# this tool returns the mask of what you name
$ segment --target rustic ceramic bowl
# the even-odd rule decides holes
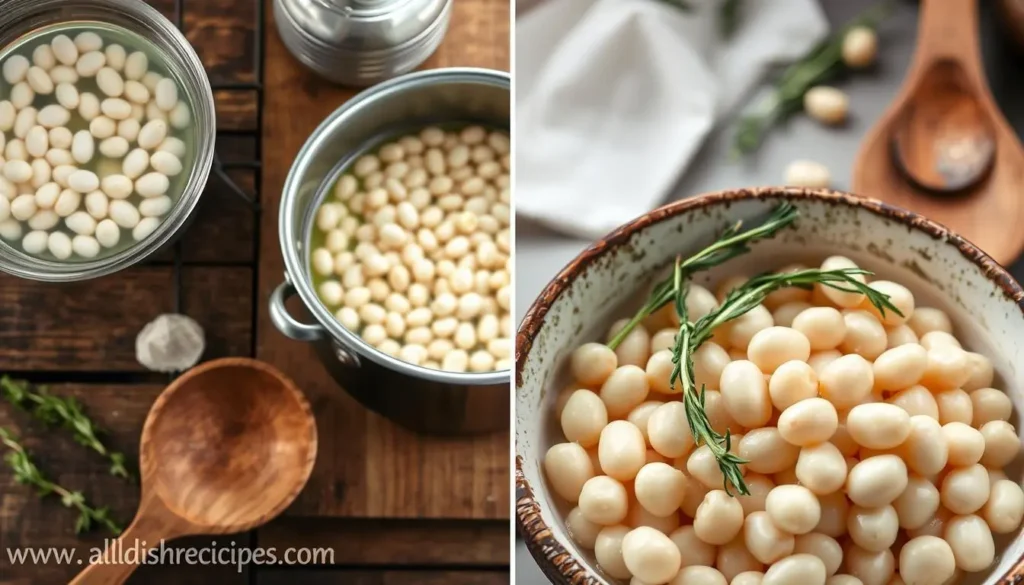
[[[755,244],[752,251],[697,280],[710,283],[733,274],[753,274],[794,262],[813,264],[832,254],[844,254],[882,278],[896,280],[912,289],[920,306],[936,306],[948,312],[964,345],[991,357],[997,371],[995,386],[1007,390],[1018,413],[1024,408],[1024,396],[1015,365],[1024,359],[1024,290],[1008,273],[972,244],[927,219],[878,201],[824,190],[766,188],[712,193],[666,205],[625,225],[584,251],[553,279],[525,316],[517,337],[516,377],[517,521],[532,555],[552,582],[579,585],[618,582],[599,573],[591,552],[574,545],[565,528],[563,519],[570,508],[554,496],[542,474],[542,458],[549,445],[563,440],[553,409],[557,394],[569,381],[564,373],[565,358],[574,347],[603,335],[611,321],[631,313],[653,275],[665,268],[678,253],[692,253],[709,243],[723,226],[738,219],[756,220],[782,201],[792,202],[801,212],[800,221],[771,240]],[[1024,542],[1019,535],[996,539],[997,550],[1003,551],[990,574],[967,576],[965,583],[1016,583],[1024,577]],[[1020,466],[1008,470],[1010,477],[1020,480]],[[1021,429],[1017,413],[1010,422]]]

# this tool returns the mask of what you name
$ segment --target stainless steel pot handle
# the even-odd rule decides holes
[[[299,322],[292,317],[285,306],[285,301],[296,294],[297,290],[292,283],[286,280],[274,290],[270,297],[269,304],[269,311],[272,322],[281,333],[294,340],[309,342],[320,340],[327,336],[325,331],[319,324],[307,324]]]

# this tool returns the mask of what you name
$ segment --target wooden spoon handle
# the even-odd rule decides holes
[[[978,37],[978,11],[977,0],[921,0],[920,7],[916,60],[921,63],[930,62],[943,59],[952,59],[971,69],[977,69],[981,64]]]
[[[161,540],[168,540],[178,535],[178,531],[170,518],[146,516],[140,511],[134,522],[121,535],[118,539],[109,541],[103,557],[99,562],[92,564],[80,573],[69,585],[121,585],[144,561],[148,550],[159,546]]]

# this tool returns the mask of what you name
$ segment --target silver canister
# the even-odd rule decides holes
[[[418,130],[427,125],[466,122],[508,130],[510,111],[510,77],[506,73],[481,69],[456,68],[431,70],[405,75],[362,92],[330,115],[311,135],[294,162],[283,189],[280,209],[279,236],[286,269],[285,280],[271,295],[269,309],[273,324],[291,339],[313,343],[324,366],[343,389],[368,408],[416,432],[447,435],[484,433],[508,428],[510,411],[510,371],[454,373],[417,366],[382,353],[362,340],[357,333],[345,329],[316,294],[309,269],[310,241],[315,215],[339,173],[358,156],[379,145],[382,140]],[[289,314],[284,301],[297,294],[315,322],[304,324]]]
[[[339,84],[364,87],[411,71],[428,58],[439,46],[447,30],[450,17],[452,0],[274,0],[274,14],[278,30],[285,45],[297,59],[319,75]]]

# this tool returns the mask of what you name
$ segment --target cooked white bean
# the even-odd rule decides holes
[[[814,446],[803,447],[800,451],[795,470],[796,475],[800,483],[817,495],[823,495],[835,492],[844,486],[848,470],[846,461],[843,455],[835,445],[829,442],[825,442]]]
[[[776,526],[767,512],[759,511],[749,515],[744,519],[743,540],[750,553],[759,561],[766,564],[770,564],[794,553],[795,541],[794,536],[780,529]]]
[[[838,358],[826,365],[819,375],[821,395],[830,402],[838,409],[848,409],[864,400],[870,393],[874,385],[874,375],[871,363],[861,356],[856,354],[849,354]]]
[[[782,437],[789,443],[799,446],[810,446],[827,441],[832,437],[838,426],[838,416],[835,406],[827,400],[820,398],[810,398],[798,402],[783,411],[778,420],[778,430]]]
[[[696,511],[693,524],[696,535],[704,542],[715,545],[725,545],[739,534],[743,526],[744,519],[742,506],[736,499],[728,495],[722,490],[712,490],[705,495],[704,499]]]
[[[772,404],[762,370],[752,361],[739,360],[729,363],[722,371],[720,384],[723,403],[732,418],[741,425],[748,428],[758,428],[764,426],[772,416]],[[769,328],[757,334],[751,342],[748,352],[756,352],[754,343],[758,341],[758,335],[777,328]],[[762,337],[761,342],[767,341]]]
[[[144,125],[141,129],[138,136],[138,147],[148,150],[154,149],[162,143],[167,135],[168,127],[166,122],[162,120],[151,120]]]
[[[990,528],[981,517],[972,514],[952,517],[945,525],[944,538],[952,550],[958,569],[969,572],[977,572],[986,569],[993,563],[995,556],[995,546]]]
[[[39,210],[29,219],[27,223],[30,229],[48,231],[57,225],[61,219],[53,210]]]
[[[980,431],[960,422],[952,422],[942,426],[942,433],[948,449],[948,461],[950,465],[957,467],[964,467],[972,465],[980,461],[985,449],[985,439]]]
[[[728,325],[726,334],[730,347],[740,350],[746,350],[750,341],[757,332],[775,325],[770,312],[762,305],[758,305],[746,313],[731,321]]]
[[[646,448],[643,436],[637,427],[628,421],[617,420],[611,422],[601,430],[598,446],[598,455],[601,469],[606,474],[615,479],[622,481],[632,480],[644,465],[646,460]]]
[[[693,438],[688,424],[684,405],[680,402],[673,401],[661,405],[653,412],[648,420],[647,429],[648,438],[653,449],[663,456],[672,458],[685,456],[694,448]]]
[[[803,107],[807,114],[823,123],[833,125],[841,124],[845,121],[849,107],[849,98],[846,93],[833,87],[823,86],[815,86],[806,91],[803,97]]]
[[[173,80],[165,78],[157,84],[155,92],[155,103],[161,111],[168,112],[174,109],[178,102],[178,89]]]
[[[602,430],[608,423],[608,414],[604,403],[597,394],[589,390],[581,389],[572,393],[562,410],[560,417],[562,430],[567,440],[579,443],[585,447],[591,447],[597,444]]]
[[[179,101],[175,107],[171,111],[168,117],[171,125],[173,127],[180,130],[188,127],[191,123],[191,113],[187,104],[183,101]]]
[[[912,530],[921,528],[935,516],[940,504],[940,495],[938,489],[928,480],[918,476],[910,476],[907,487],[893,503],[899,519],[899,524],[901,528]]]
[[[796,536],[795,540],[794,553],[810,554],[821,559],[826,569],[826,574],[830,576],[835,574],[840,568],[843,556],[842,548],[834,538],[822,533],[814,532]]]
[[[9,160],[4,164],[3,171],[4,176],[13,183],[23,183],[31,179],[33,172],[31,166],[23,160]]]
[[[918,344],[903,344],[885,351],[874,361],[873,368],[875,386],[882,390],[900,390],[917,384],[923,375],[927,364],[927,351]]]
[[[628,497],[625,487],[618,481],[608,476],[602,475],[587,480],[582,487],[579,498],[579,507],[584,517],[592,522],[606,526],[616,524],[624,520],[628,511]]]
[[[954,575],[956,568],[956,560],[952,549],[946,541],[940,538],[925,535],[913,538],[904,545],[900,552],[899,564],[901,576],[908,585],[917,584],[944,584]]]
[[[148,103],[151,97],[149,89],[139,81],[131,80],[125,81],[124,90],[124,96],[132,103],[144,105]]]
[[[976,428],[981,428],[987,423],[994,420],[1008,420],[1012,412],[1012,403],[1005,393],[993,388],[982,388],[970,393],[973,415],[971,424]]]
[[[824,165],[815,161],[799,159],[791,162],[786,166],[784,176],[784,183],[789,186],[800,187],[823,188],[828,187],[831,181],[831,177],[829,169]]]
[[[773,474],[791,468],[797,463],[800,451],[798,447],[786,441],[776,427],[765,427],[749,431],[738,441],[737,454],[748,461],[746,465],[747,469],[756,473]]]
[[[854,506],[850,509],[847,524],[848,532],[854,543],[865,550],[875,552],[886,550],[895,543],[900,526],[896,510],[891,504],[874,508],[866,508],[859,506]]]
[[[0,131],[5,132],[10,131],[13,127],[17,115],[17,111],[14,105],[9,100],[0,101]]]
[[[101,140],[114,136],[116,131],[117,126],[115,121],[104,116],[100,116],[93,119],[89,125],[89,130],[94,138]]]
[[[43,157],[49,149],[49,136],[47,130],[41,126],[37,125],[30,128],[24,139],[27,152],[34,157]]]
[[[134,229],[140,222],[140,216],[136,207],[127,201],[121,200],[114,200],[109,202],[108,212],[112,220],[120,226],[127,229]]]
[[[30,129],[37,124],[37,109],[30,107],[19,110],[14,123],[13,131],[16,138],[25,139]]]
[[[970,374],[967,353],[958,347],[950,345],[937,345],[928,350],[926,369],[920,383],[935,392],[959,388],[967,379]]]
[[[888,339],[884,328],[875,316],[865,310],[854,310],[844,313],[844,321],[846,325],[846,334],[840,348],[843,352],[859,354],[868,360],[873,360],[886,350]]]
[[[77,170],[68,177],[68,186],[78,192],[84,194],[94,191],[101,185],[99,179],[94,172],[83,170]]]
[[[668,536],[653,528],[642,526],[634,529],[624,536],[621,547],[623,560],[630,573],[644,582],[651,583],[663,583],[673,578],[679,571],[681,564],[681,555],[679,550]]]
[[[776,526],[785,531],[792,534],[804,534],[812,531],[817,525],[821,517],[821,506],[816,496],[806,487],[795,485],[778,485],[769,492],[766,501],[766,511]]]
[[[849,498],[856,505],[871,508],[884,506],[892,503],[903,491],[906,487],[908,482],[907,466],[899,456],[886,454],[867,458],[854,465],[850,471],[846,483],[846,491]]]
[[[96,73],[96,82],[101,92],[109,98],[117,98],[123,95],[125,85],[120,73],[111,67],[103,67]]]
[[[107,217],[109,202],[108,196],[101,191],[95,191],[86,195],[84,199],[85,206],[88,213],[97,220],[101,220]]]
[[[866,26],[858,26],[848,30],[843,39],[841,51],[843,62],[848,66],[855,69],[865,68],[874,63],[877,53],[877,36],[874,30]],[[939,579],[938,583],[943,582]]]
[[[790,585],[798,583],[802,585],[824,585],[827,577],[825,566],[822,560],[810,554],[795,554],[778,561],[768,568],[762,581],[762,585]]]
[[[594,476],[594,469],[586,450],[578,444],[569,442],[557,444],[549,448],[544,458],[544,467],[546,475],[554,490],[559,496],[572,503],[577,503],[584,484]]]
[[[22,55],[15,54],[7,58],[4,62],[2,67],[2,71],[4,79],[9,85],[14,85],[24,80],[31,65],[28,59]]]
[[[82,54],[75,65],[76,72],[82,77],[94,77],[100,69],[106,65],[106,56],[102,51],[92,51]]]
[[[155,197],[163,195],[169,190],[169,179],[161,173],[157,172],[152,172],[144,175],[135,181],[135,191],[144,197]]]
[[[133,238],[137,241],[141,241],[150,236],[160,226],[161,222],[160,218],[150,217],[146,217],[141,219],[132,231]],[[405,360],[410,361],[415,363],[416,360],[410,359]],[[413,346],[405,346],[407,348]]]
[[[72,66],[58,65],[49,70],[49,74],[54,85],[58,85],[62,83],[77,83],[80,77]]]
[[[940,495],[943,506],[955,514],[972,514],[981,509],[989,497],[991,486],[987,470],[979,464],[953,469],[942,480],[940,488]]]
[[[100,114],[100,106],[99,99],[92,93],[85,92],[78,95],[78,113],[86,121],[92,123]],[[91,123],[90,130],[92,130]]]
[[[70,83],[62,83],[56,86],[55,92],[58,103],[63,107],[69,110],[74,110],[78,108],[80,104],[80,99],[79,94],[75,86]]]
[[[895,448],[904,442],[910,434],[911,428],[909,414],[900,407],[885,403],[870,403],[857,405],[850,410],[846,422],[846,428],[855,442],[865,447],[880,450]]]
[[[72,214],[65,219],[65,225],[72,231],[80,235],[91,235],[95,233],[97,223],[95,219],[85,211],[79,211]]]
[[[38,188],[34,195],[37,207],[41,209],[49,209],[53,208],[60,195],[60,186],[54,182],[50,182],[43,185]]]
[[[83,130],[76,133],[74,136],[71,150],[74,160],[80,164],[85,165],[91,161],[95,152],[95,143],[93,137],[89,131]]]
[[[1024,492],[1016,482],[1005,479],[1001,479],[991,484],[990,495],[980,513],[995,533],[1003,534],[1012,533],[1018,529],[1024,516]]]
[[[649,386],[645,370],[633,365],[623,365],[616,369],[601,386],[600,395],[608,409],[608,413],[611,418],[624,417],[634,408],[645,400],[649,391]]]
[[[636,475],[634,483],[634,489],[638,503],[652,514],[658,516],[668,516],[677,512],[684,498],[688,482],[684,474],[673,466],[660,462],[652,462],[644,465]]]
[[[148,70],[149,63],[147,55],[139,50],[128,55],[124,67],[125,78],[133,80],[141,80]]]
[[[64,65],[69,66],[73,66],[76,62],[80,53],[73,41],[67,35],[61,34],[56,36],[52,39],[51,44],[55,58]]]
[[[600,530],[595,540],[594,551],[595,558],[602,571],[615,579],[628,579],[631,575],[623,560],[622,553],[622,542],[631,529],[626,526],[606,526]]]
[[[846,326],[842,314],[833,307],[811,307],[802,311],[793,318],[792,325],[793,329],[803,333],[808,340],[812,351],[817,351],[833,349],[841,343],[846,333]]]

